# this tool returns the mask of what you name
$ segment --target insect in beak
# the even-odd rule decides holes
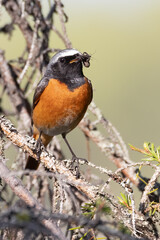
[[[86,52],[83,53],[81,59],[82,57],[82,61],[85,67],[89,67],[90,65],[90,60],[91,56]]]

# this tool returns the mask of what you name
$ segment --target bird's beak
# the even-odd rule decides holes
[[[73,63],[80,61],[82,61],[85,67],[89,67],[90,65],[90,59],[91,57],[88,53],[84,52],[84,53],[78,56],[77,58],[73,59],[69,62],[70,64]]]
[[[78,58],[74,58],[76,59],[72,59],[69,63],[71,63],[69,64],[77,62],[81,59]]]

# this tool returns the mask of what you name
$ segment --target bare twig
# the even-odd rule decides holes
[[[0,156],[0,177],[10,186],[14,193],[28,205],[35,208],[40,210],[43,209],[43,206],[38,203],[38,202],[31,194],[23,185],[20,179],[19,179],[15,176],[11,175],[9,170],[8,169],[3,163],[3,160]],[[66,239],[58,228],[53,223],[48,220],[44,220],[43,222],[46,227],[49,228],[53,235],[53,236],[57,236],[58,239],[64,240]]]
[[[87,136],[91,139],[110,160],[113,161],[118,168],[124,168],[122,171],[124,175],[128,178],[136,185],[138,184],[138,180],[136,179],[136,175],[133,170],[132,168],[125,170],[126,163],[124,162],[123,155],[120,155],[119,157],[119,147],[117,153],[117,148],[115,145],[102,135],[100,131],[99,132],[97,128],[92,127],[92,122],[91,122],[86,118],[84,118],[80,123],[79,125],[81,129],[85,134]],[[94,122],[93,125],[94,127]]]
[[[30,192],[26,189],[25,188],[22,183],[18,178],[13,175],[10,175],[10,171],[7,168],[3,163],[4,160],[1,157],[0,159],[0,176],[11,188],[18,197],[22,199],[30,206],[36,206],[37,204],[37,200],[33,198]]]
[[[0,16],[1,18],[2,10],[2,0],[0,0]]]
[[[19,6],[17,2],[17,1],[8,0],[8,1],[2,1],[2,5],[3,3],[4,2],[4,5],[7,11],[11,17],[14,22],[15,23],[17,24],[22,32],[27,44],[28,49],[30,49],[32,42],[32,29],[28,22],[27,22],[26,18],[22,18],[21,15],[21,8],[19,8]]]
[[[53,24],[52,29],[64,43],[66,46],[66,39],[54,25]]]
[[[65,24],[64,17],[65,16],[66,16],[64,13],[63,9],[63,5],[60,0],[55,0],[56,8],[59,15],[60,20],[63,34],[63,37],[64,35],[63,39],[65,43],[66,48],[71,48],[72,46],[72,45],[68,37]]]
[[[98,220],[100,219],[90,220],[85,217],[80,215],[79,217],[62,214],[54,214],[50,216],[52,217],[50,218],[57,219],[61,219],[62,221],[66,221],[71,223],[73,222],[81,226],[84,226],[88,228],[93,228],[98,230],[106,235],[115,236],[113,237],[118,237],[119,239],[126,240],[144,240],[144,238],[134,237],[132,237],[127,234],[121,233],[123,232],[118,231],[115,229],[109,227],[106,222],[100,221]]]
[[[32,42],[29,54],[28,53],[28,58],[22,72],[21,73],[17,81],[18,83],[19,84],[20,84],[26,73],[34,57],[34,53],[35,47],[37,36],[37,32],[39,23],[39,19],[38,19],[35,24],[35,28],[33,34]]]
[[[21,0],[21,6],[22,10],[20,11],[22,11],[21,18],[24,18],[26,14],[25,13],[25,0]]]
[[[127,164],[123,167],[119,168],[115,171],[115,174],[117,174],[121,172],[125,169],[132,168],[140,166],[150,166],[155,169],[157,167],[155,165],[150,162],[146,161],[144,162],[139,162],[135,163]],[[107,180],[105,188],[106,187],[108,186],[106,185],[110,185],[109,184],[112,179],[111,177]],[[136,184],[135,183],[136,187],[138,184],[138,180],[136,175],[135,181],[136,181],[137,179],[137,183],[135,182]]]
[[[41,75],[40,72],[41,71],[38,71],[35,78],[33,83],[29,90],[25,93],[25,97],[28,97],[32,92],[33,94],[33,92],[35,89],[37,85]]]
[[[128,163],[132,163],[131,162],[129,158],[128,150],[125,143],[124,142],[120,134],[114,126],[103,116],[101,111],[96,105],[93,101],[92,102],[89,107],[89,109],[97,118],[96,123],[102,123],[103,127],[108,131],[109,135],[110,138],[112,142],[116,145],[118,142],[120,145],[121,149],[121,153],[118,154],[121,155],[122,155],[124,160]]]
[[[41,71],[42,67],[42,62],[45,67],[47,65],[49,60],[48,57],[48,53],[41,55],[41,53],[44,49],[48,48],[49,39],[48,36],[49,32],[49,28],[47,23],[44,18],[42,13],[40,3],[36,1],[32,1],[32,5],[30,1],[25,1],[25,12],[29,14],[32,14],[33,18],[38,20],[39,18],[40,24],[40,29],[42,33],[43,37],[41,39],[38,34],[37,37],[36,42],[34,50],[34,55],[37,56],[36,60],[37,66]],[[13,22],[18,26],[22,33],[26,41],[27,47],[27,49],[30,49],[32,45],[33,39],[33,31],[31,25],[27,19],[26,17],[22,18],[22,9],[19,5],[18,1],[9,0],[7,1],[3,1],[2,3],[11,17]]]
[[[16,109],[17,113],[18,113],[23,124],[26,128],[29,128],[30,122],[30,116],[31,110],[30,105],[23,95],[22,91],[16,83],[12,75],[12,73],[5,59],[4,54],[2,50],[0,50],[0,70],[4,84],[6,87],[6,89],[11,100],[11,102]]]
[[[151,191],[151,190],[154,186],[157,179],[160,175],[160,167],[158,166],[156,166],[156,169],[154,173],[146,186],[141,199],[140,202],[140,210],[143,212],[145,208],[147,202],[148,196],[148,195]]]

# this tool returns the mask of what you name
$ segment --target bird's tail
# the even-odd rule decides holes
[[[39,166],[40,162],[33,158],[34,157],[29,156],[27,160],[27,162],[25,168],[26,169],[32,170],[36,170]],[[46,147],[49,143],[51,141],[52,137],[42,133],[41,136],[41,140],[44,146]],[[40,134],[37,128],[35,127],[33,127],[33,132],[34,132],[33,136],[36,141],[39,137],[39,133]]]

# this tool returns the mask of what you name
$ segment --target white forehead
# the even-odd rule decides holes
[[[53,62],[51,63],[57,62],[59,58],[70,56],[72,56],[76,54],[81,54],[79,55],[83,54],[78,51],[79,50],[73,49],[64,49],[66,50],[62,50],[57,53],[53,56],[51,60]]]

